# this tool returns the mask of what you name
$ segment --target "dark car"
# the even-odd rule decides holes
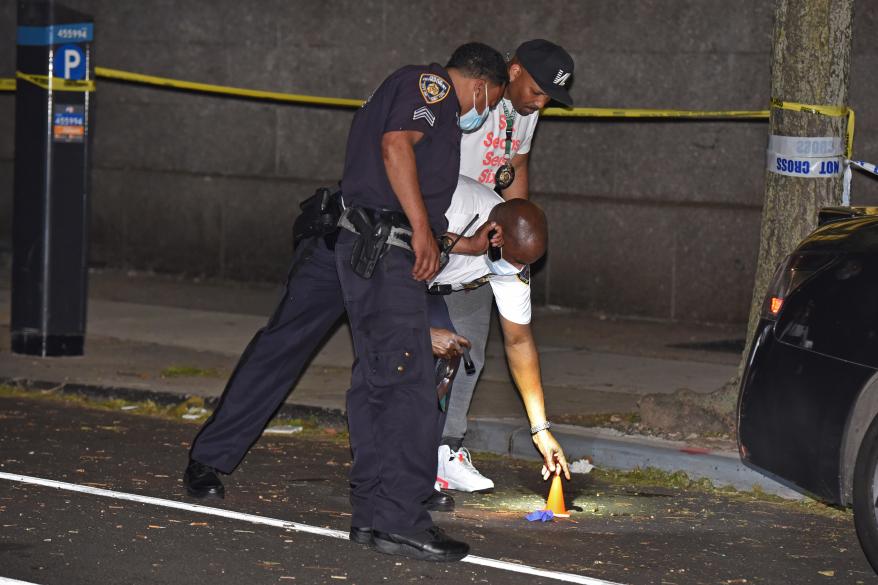
[[[856,530],[866,556],[874,569],[878,571],[878,372],[878,216],[874,208],[827,208],[820,212],[819,226],[780,264],[767,293],[742,380],[738,411],[739,449],[744,463],[806,494],[835,505],[853,507]]]

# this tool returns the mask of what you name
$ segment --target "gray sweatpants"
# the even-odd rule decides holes
[[[476,369],[475,375],[467,375],[461,368],[454,380],[450,396],[446,421],[442,435],[443,439],[463,439],[467,429],[467,416],[476,384],[484,366],[486,345],[489,333],[492,309],[493,293],[490,284],[486,284],[476,289],[456,292],[445,297],[450,317],[458,334],[467,338],[473,344],[470,353]]]

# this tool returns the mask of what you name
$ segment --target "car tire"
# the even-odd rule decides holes
[[[853,501],[854,521],[858,538],[867,559],[874,570],[878,573],[878,500],[878,443],[878,417],[875,417],[869,427],[857,452],[853,483]]]

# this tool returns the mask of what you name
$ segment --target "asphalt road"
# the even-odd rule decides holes
[[[487,456],[477,459],[480,468],[500,486],[493,495],[457,494],[458,512],[434,516],[449,533],[471,543],[473,555],[567,574],[574,578],[625,584],[878,583],[859,548],[850,516],[805,507],[665,486],[650,486],[605,477],[577,476],[564,487],[568,507],[580,508],[568,519],[543,524],[526,522],[524,514],[541,506],[547,490],[534,463]],[[192,511],[25,483],[0,477],[0,577],[44,585],[91,584],[340,583],[363,584],[406,583],[498,583],[507,584],[560,583],[564,581],[487,566],[482,561],[435,564],[385,556],[342,539]],[[185,496],[180,478],[195,424],[27,398],[0,397],[0,471],[185,503],[200,503],[217,508],[344,531],[350,526],[346,476],[350,454],[343,440],[321,431],[303,435],[263,437],[237,472],[226,479],[227,499],[194,502]]]

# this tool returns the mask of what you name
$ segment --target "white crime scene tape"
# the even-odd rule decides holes
[[[767,169],[771,172],[791,177],[808,178],[831,178],[843,176],[842,206],[850,205],[851,166],[876,174],[874,165],[860,161],[848,161],[845,156],[845,140],[840,137],[802,137],[770,135],[767,153]]]
[[[857,161],[851,160],[847,162],[849,162],[850,166],[864,171],[873,175],[878,176],[878,165],[877,165],[863,161]]]
[[[767,153],[767,167],[769,171],[787,176],[811,178],[827,178],[840,176],[844,170],[845,162],[844,153],[845,149],[843,139],[839,137],[801,137],[770,135]]]

